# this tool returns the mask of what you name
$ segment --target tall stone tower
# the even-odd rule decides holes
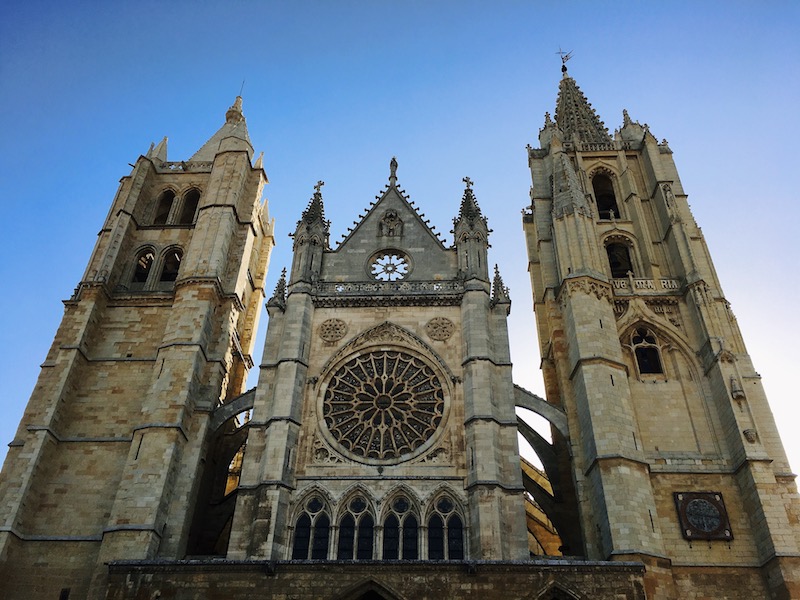
[[[268,305],[270,317],[260,379],[255,395],[227,557],[233,559],[305,560],[309,559],[412,560],[522,559],[528,556],[506,321],[510,303],[498,274],[492,285],[487,262],[488,228],[468,181],[454,225],[455,245],[446,248],[396,183],[397,162],[393,158],[388,185],[336,249],[330,248],[320,181],[293,234],[294,254],[289,282],[282,279]]]
[[[531,203],[524,220],[547,400],[567,413],[567,435],[554,428],[554,457],[547,472],[559,493],[556,504],[561,515],[572,513],[574,525],[561,532],[564,539],[578,540],[569,551],[592,559],[644,561],[647,598],[800,598],[800,510],[796,487],[759,378],[748,355],[733,313],[723,293],[703,236],[690,211],[669,147],[625,112],[622,126],[612,137],[564,67],[554,120],[548,114],[539,136],[540,149],[528,148],[532,176]]]
[[[273,225],[261,200],[266,178],[260,158],[252,165],[253,151],[242,112],[242,98],[237,98],[219,131],[187,161],[168,163],[166,139],[139,158],[130,175],[123,178],[82,280],[65,306],[65,313],[5,463],[0,489],[0,576],[4,598],[66,598],[105,597],[106,561],[185,555],[202,478],[212,410],[244,392],[273,238]]]

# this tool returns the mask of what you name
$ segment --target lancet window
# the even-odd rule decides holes
[[[190,224],[194,222],[195,216],[201,195],[199,190],[192,188],[184,194],[183,203],[181,209],[180,216],[178,220],[178,224]]]
[[[620,243],[610,243],[606,247],[612,278],[623,278],[627,277],[628,272],[633,272],[633,267],[630,255],[630,251],[627,245]]]
[[[414,560],[419,558],[419,521],[408,498],[403,495],[399,495],[390,504],[391,510],[384,520],[383,527],[383,548],[382,557],[386,560],[399,559]]]
[[[620,219],[620,212],[617,203],[612,180],[608,176],[601,174],[597,174],[592,179],[592,186],[595,197],[598,212],[600,220]]]
[[[328,554],[328,547],[330,535],[330,518],[326,510],[325,504],[319,495],[313,495],[305,503],[304,510],[298,517],[295,524],[292,556],[292,560],[319,559],[326,559]]]
[[[162,192],[158,199],[153,220],[153,225],[162,225],[167,223],[175,197],[174,191],[168,189]]]
[[[428,558],[432,560],[462,560],[464,556],[464,531],[462,519],[456,510],[454,502],[447,496],[441,496],[434,503],[434,511],[428,519]]]
[[[337,555],[337,559],[349,560],[353,559],[368,560],[373,558],[374,546],[374,520],[366,500],[363,496],[358,495],[349,500],[346,511],[339,522],[339,529]]]
[[[159,280],[161,282],[172,282],[176,281],[183,254],[181,248],[170,248],[166,253],[164,257],[161,273]]]
[[[155,255],[151,249],[146,249],[139,252],[136,258],[133,275],[131,281],[131,289],[136,290],[140,290],[144,288],[148,280],[155,259]]]

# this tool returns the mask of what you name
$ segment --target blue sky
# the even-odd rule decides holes
[[[560,74],[559,47],[575,52],[569,70],[611,131],[621,124],[623,108],[671,145],[681,178],[776,415],[793,466],[800,469],[796,371],[793,342],[799,339],[796,227],[800,219],[796,189],[794,155],[799,138],[800,4],[789,2],[424,2],[144,2],[9,2],[0,9],[0,198],[6,258],[0,265],[5,288],[0,300],[4,418],[0,422],[0,458],[14,433],[64,309],[61,303],[78,284],[120,179],[151,142],[169,136],[169,160],[185,160],[215,132],[242,84],[249,132],[272,183],[265,190],[279,232],[266,288],[271,293],[281,268],[290,264],[290,232],[319,179],[325,180],[325,204],[335,243],[385,184],[390,157],[397,156],[399,182],[447,240],[467,174],[494,231],[490,256],[511,288],[513,305],[510,323],[515,382],[543,393],[520,216],[531,186],[524,146],[536,145],[545,110],[553,113]]]

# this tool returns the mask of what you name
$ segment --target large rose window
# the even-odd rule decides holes
[[[393,461],[420,448],[433,436],[442,420],[444,409],[444,394],[441,382],[431,366],[421,359],[405,352],[382,350],[356,356],[337,369],[329,381],[323,400],[322,413],[325,425],[335,440],[350,453],[358,457],[383,461]]]

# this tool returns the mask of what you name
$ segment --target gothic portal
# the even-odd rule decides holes
[[[268,300],[263,292],[274,230],[261,195],[267,178],[250,142],[239,97],[218,132],[188,161],[168,162],[165,141],[147,152],[122,182],[82,280],[71,298],[10,451],[0,481],[0,573],[7,598],[178,599],[328,598],[332,599],[489,598],[561,599],[800,598],[797,491],[762,389],[691,213],[668,147],[627,115],[612,138],[564,68],[554,120],[547,114],[538,149],[527,149],[533,184],[523,216],[547,399],[512,384],[507,322],[511,302],[497,266],[489,268],[489,225],[468,177],[461,198],[453,198],[453,240],[448,244],[430,227],[398,183],[398,161],[390,160],[388,183],[337,247],[330,247],[321,180],[293,230],[293,262]],[[265,299],[269,320],[256,389],[244,390],[260,308]],[[550,440],[515,416],[517,407],[536,412],[551,423]],[[543,466],[541,470],[519,456],[518,432],[531,444]]]

